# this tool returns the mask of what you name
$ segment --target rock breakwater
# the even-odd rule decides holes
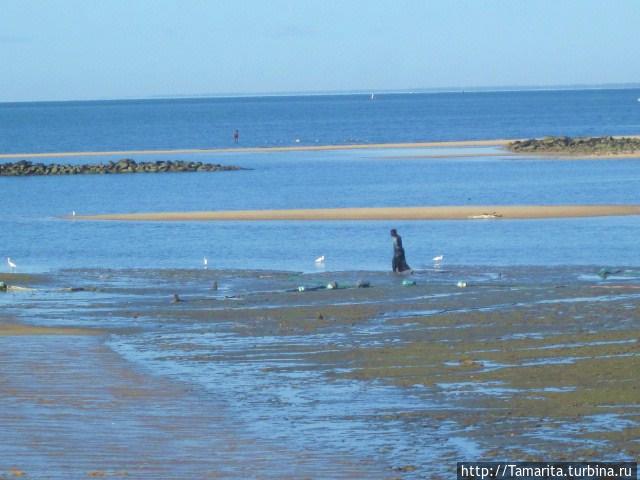
[[[615,155],[640,153],[640,138],[630,137],[580,137],[552,136],[539,139],[531,139],[511,142],[507,147],[510,151],[521,153],[552,153],[570,155]]]
[[[149,173],[178,172],[206,172],[243,170],[242,167],[200,162],[195,162],[164,160],[149,162],[137,162],[131,159],[122,159],[122,160],[96,164],[53,164],[35,163],[25,160],[9,163],[0,163],[0,176],[32,176],[57,175],[104,174]]]

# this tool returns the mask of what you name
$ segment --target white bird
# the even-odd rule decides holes
[[[203,258],[203,265],[206,270],[208,266],[208,260],[206,256],[204,257]]]
[[[11,271],[15,271],[15,270],[17,266],[13,261],[11,261],[10,257],[7,257],[7,263]]]
[[[440,268],[441,265],[443,261],[444,255],[438,255],[432,259],[434,263],[434,268]]]
[[[74,209],[72,212],[72,216],[75,217],[76,216],[76,212]]]
[[[315,263],[318,264],[323,264],[325,261],[325,256],[323,255],[315,259]]]

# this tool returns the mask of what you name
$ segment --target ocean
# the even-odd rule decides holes
[[[637,134],[640,130],[640,89],[616,90],[587,90],[527,91],[413,94],[378,94],[372,102],[369,95],[329,95],[307,96],[105,101],[16,103],[0,104],[0,153],[11,153],[144,149],[208,148],[233,146],[233,130],[240,131],[240,147],[330,144],[379,143],[535,137],[550,135],[612,135]]]
[[[415,269],[430,265],[432,256],[444,254],[446,264],[468,265],[638,264],[637,217],[506,221],[370,222],[136,223],[73,222],[60,218],[75,211],[79,214],[159,211],[491,204],[558,204],[637,203],[640,189],[640,159],[567,161],[502,156],[495,148],[458,149],[379,149],[305,152],[173,154],[133,155],[135,160],[184,159],[238,165],[249,170],[220,173],[0,178],[3,208],[0,217],[3,257],[12,257],[22,272],[42,272],[67,267],[125,268],[199,268],[205,255],[213,268],[269,269],[315,271],[314,258],[326,255],[326,270],[386,270],[390,263],[389,228],[397,228],[403,236],[409,262]],[[0,153],[67,152],[142,149],[183,149],[233,147],[232,131],[240,129],[240,147],[413,142],[419,141],[515,138],[549,135],[588,135],[637,134],[640,130],[640,90],[587,90],[417,94],[359,95],[0,104]],[[117,159],[121,156],[44,160],[48,161],[95,162]],[[427,154],[445,158],[419,158]]]

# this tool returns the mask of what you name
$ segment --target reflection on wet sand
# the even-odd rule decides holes
[[[0,400],[0,422],[3,434],[0,463],[0,479],[17,477],[58,479],[103,478],[170,479],[205,478],[298,478],[323,471],[327,478],[376,478],[376,470],[365,464],[356,464],[337,452],[321,457],[302,454],[289,445],[252,438],[242,434],[242,419],[234,417],[215,396],[185,382],[174,382],[155,377],[128,364],[104,345],[104,338],[94,335],[78,335],[69,332],[66,336],[40,334],[20,337],[0,336]]]
[[[636,379],[640,360],[640,294],[632,287],[640,285],[640,274],[622,267],[615,278],[601,278],[596,267],[523,267],[513,268],[453,267],[446,271],[417,271],[415,285],[403,285],[403,278],[380,272],[327,272],[305,275],[288,272],[195,270],[65,270],[44,278],[21,279],[35,291],[0,296],[6,314],[23,325],[83,329],[59,335],[0,336],[3,405],[0,409],[0,422],[10,427],[10,447],[4,447],[11,464],[0,463],[0,476],[15,468],[28,472],[60,472],[56,479],[71,473],[101,471],[115,476],[124,471],[137,478],[195,478],[297,477],[368,478],[450,478],[457,460],[634,459],[639,455],[640,405]],[[100,335],[79,334],[98,328]],[[170,303],[174,293],[185,301]],[[59,288],[77,284],[76,291]]]

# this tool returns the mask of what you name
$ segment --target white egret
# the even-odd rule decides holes
[[[7,257],[7,263],[9,267],[12,272],[17,268],[17,265],[9,258],[11,257]]]
[[[315,263],[318,264],[324,264],[325,262],[325,256],[323,255],[315,259]]]
[[[208,260],[206,256],[204,257],[203,258],[203,265],[206,270],[208,267]]]
[[[439,255],[434,257],[433,256],[434,268],[440,268],[443,261],[444,255]]]

